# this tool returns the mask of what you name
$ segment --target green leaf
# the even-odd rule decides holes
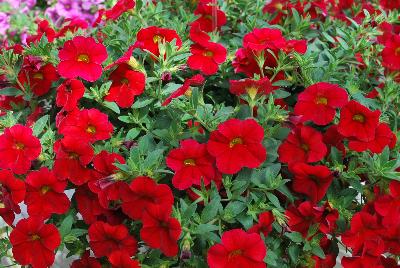
[[[130,107],[133,109],[137,109],[142,108],[152,103],[153,101],[153,99],[149,98],[145,98],[143,99],[135,100],[134,104]]]
[[[133,140],[140,134],[140,130],[135,128],[131,128],[133,129],[130,129],[126,135],[126,140]]]
[[[296,243],[300,243],[304,241],[303,236],[302,237],[301,233],[297,232],[293,232],[289,233],[285,233],[285,237],[286,236],[292,241]]]
[[[74,218],[72,214],[69,214],[62,222],[60,227],[59,228],[60,234],[63,238],[64,237],[71,232],[71,228],[74,221]]]
[[[12,87],[5,87],[7,88],[0,89],[0,96],[18,96],[23,94],[24,93],[20,90],[16,88]]]
[[[44,115],[44,116],[38,119],[35,123],[33,127],[33,133],[36,137],[37,136],[42,133],[43,129],[44,129],[49,118],[49,115]]]
[[[207,222],[215,218],[220,210],[221,212],[223,208],[220,202],[221,199],[219,195],[210,200],[212,201],[206,205],[202,212],[201,217],[202,222]]]
[[[202,224],[198,225],[194,232],[194,233],[199,234],[203,234],[214,231],[219,229],[219,227],[215,225],[207,223],[208,224]]]
[[[118,114],[120,114],[120,110],[118,106],[115,102],[111,102],[105,101],[103,103],[105,107],[109,108],[109,109]]]

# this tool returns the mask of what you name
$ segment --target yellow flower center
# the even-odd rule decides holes
[[[365,119],[364,115],[360,114],[357,114],[353,115],[352,119],[355,121],[362,123],[366,122],[365,121]]]
[[[122,78],[121,81],[122,84],[129,84],[129,80],[126,78]]]
[[[236,257],[237,256],[242,254],[242,250],[240,249],[236,249],[238,250],[234,250],[229,253],[228,258]]]
[[[258,92],[258,88],[254,87],[256,86],[253,86],[246,88],[246,91],[250,98],[253,99],[255,98]]]
[[[33,235],[31,235],[31,239],[32,241],[39,240],[41,239],[39,235],[35,234]]]
[[[72,153],[69,153],[69,158],[72,159],[78,159],[79,157],[80,156],[76,153],[74,152],[70,152]]]
[[[18,141],[15,145],[15,147],[17,150],[21,150],[24,149],[25,145],[23,143],[19,142]]]
[[[283,4],[281,3],[277,3],[276,5],[275,3],[275,8],[278,10],[282,10],[283,6]]]
[[[316,101],[316,105],[317,104],[327,105],[328,101],[326,97],[317,97],[315,103]]]
[[[160,35],[154,35],[153,40],[154,43],[158,43],[164,39],[164,37]]]
[[[398,47],[397,49],[396,47],[395,54],[396,56],[400,56],[400,47]]]
[[[89,57],[87,54],[81,54],[77,57],[77,61],[80,62],[90,63],[89,62],[90,58]]]
[[[203,51],[203,56],[210,57],[211,57],[215,54],[211,51],[205,51],[204,53]]]
[[[5,208],[5,204],[0,202],[0,209],[1,209]]]
[[[243,140],[239,137],[232,139],[230,143],[229,142],[229,147],[232,148],[236,145],[239,144],[243,144]]]
[[[302,143],[301,146],[302,149],[306,152],[310,151],[309,150],[309,146],[306,144]]]
[[[40,72],[36,72],[38,73],[34,73],[33,77],[34,79],[38,79],[42,80],[44,77],[42,73]]]
[[[87,133],[91,134],[95,134],[96,132],[96,128],[94,126],[90,125],[89,125],[86,130]]]
[[[195,166],[196,164],[194,160],[195,159],[188,159],[184,160],[184,165],[187,166]]]
[[[50,187],[48,186],[43,186],[41,189],[41,191],[42,195],[46,194],[50,189]]]
[[[185,91],[184,95],[189,98],[190,96],[191,98],[192,92],[192,88],[190,87]]]

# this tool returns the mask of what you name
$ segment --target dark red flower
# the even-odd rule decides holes
[[[107,223],[98,221],[92,224],[91,224],[88,230],[89,242],[90,246],[96,257],[109,256],[112,252],[116,250],[120,250],[126,252],[130,256],[134,255],[137,250],[137,243],[134,237],[130,235],[126,226],[121,224],[113,226]]]
[[[382,57],[382,65],[387,68],[391,70],[400,70],[400,35],[392,35],[392,38],[386,41],[385,46],[381,53]]]
[[[124,251],[123,251],[117,250],[119,251],[114,251],[109,255],[108,259],[112,266],[112,268],[140,268],[140,265],[138,261],[134,260],[132,260],[128,254]]]
[[[100,78],[102,71],[101,65],[108,57],[106,47],[102,44],[97,42],[91,37],[76,36],[71,40],[66,41],[63,48],[59,52],[60,62],[58,66],[58,71],[60,75],[66,78],[75,78],[80,77],[85,80],[93,82]]]
[[[233,229],[223,233],[221,239],[221,243],[213,245],[208,251],[207,256],[207,262],[210,268],[243,268],[241,267],[263,268],[267,267],[264,261],[266,255],[267,249],[259,234],[254,233],[250,234],[240,229]]]
[[[88,28],[89,26],[88,22],[86,20],[75,17],[71,18],[66,18],[63,23],[62,26],[62,27],[57,34],[57,37],[63,37],[68,32],[75,33],[78,29],[82,29],[83,30]]]
[[[106,10],[104,14],[108,20],[117,20],[123,13],[128,11],[129,10],[134,9],[135,5],[135,0],[118,0],[112,8],[108,10]]]
[[[216,158],[216,164],[219,171],[228,174],[236,174],[242,167],[257,168],[266,160],[266,150],[263,146],[262,142],[264,137],[264,129],[253,119],[240,120],[238,119],[229,119],[219,125],[217,130],[213,131],[207,144],[207,149],[210,154]]]
[[[225,13],[218,8],[218,6],[199,3],[197,7],[194,11],[195,16],[196,15],[200,15],[200,17],[191,24],[198,24],[200,29],[203,31],[207,32],[211,32],[215,30],[220,29],[226,22],[227,21]]]
[[[155,207],[161,207],[167,213],[171,213],[174,199],[172,192],[168,185],[164,184],[158,184],[152,179],[148,177],[136,177],[131,183],[128,189],[122,189],[121,197],[123,202],[122,203],[122,208],[123,212],[133,219],[137,220],[142,218],[144,211],[150,208]]]
[[[212,75],[217,73],[220,64],[226,61],[227,52],[226,48],[218,43],[208,42],[200,42],[202,43],[191,44],[190,51],[192,54],[187,61],[188,66],[193,70],[198,70],[207,75]]]
[[[399,9],[400,7],[400,1],[398,0],[380,0],[379,3],[383,8],[391,10],[395,9]]]
[[[5,128],[4,132],[0,137],[0,168],[11,169],[14,173],[19,174],[25,174],[29,170],[31,165],[31,161],[36,159],[39,155],[41,151],[41,146],[40,142],[38,138],[32,135],[32,129],[22,125],[18,124],[9,128]]]
[[[248,233],[263,233],[263,234],[266,238],[267,236],[272,230],[272,224],[275,220],[275,219],[271,211],[267,211],[259,214],[258,217],[259,220],[257,224],[253,225],[248,231]]]
[[[22,213],[18,204],[23,201],[25,196],[26,189],[24,181],[15,178],[12,172],[8,170],[0,170],[0,215],[4,220],[7,224],[12,225],[16,214]]]
[[[75,79],[70,79],[65,81],[57,88],[56,103],[57,107],[61,107],[66,111],[71,111],[75,109],[76,109],[78,102],[83,96],[85,91],[85,87],[83,83],[79,80]]]
[[[337,130],[337,125],[331,125],[325,132],[323,135],[323,141],[326,145],[328,149],[328,152],[330,152],[332,146],[335,147],[341,152],[343,157],[346,155],[346,150],[343,142],[344,138]]]
[[[287,40],[284,48],[283,49],[286,53],[290,53],[294,51],[300,54],[305,54],[307,50],[307,40]]]
[[[320,82],[307,87],[304,91],[298,95],[298,99],[294,109],[295,114],[300,115],[305,121],[310,120],[318,125],[326,125],[330,123],[334,118],[336,114],[336,108],[340,108],[344,106],[348,101],[348,95],[345,89],[342,88],[337,85],[324,82]]]
[[[390,194],[382,195],[377,198],[374,203],[374,208],[379,215],[383,217],[382,224],[387,227],[391,227],[396,228],[400,219],[400,181],[391,181],[389,185]],[[387,228],[390,229],[392,228]]]
[[[13,258],[21,265],[32,265],[33,268],[45,268],[50,266],[53,264],[55,256],[54,250],[61,244],[61,238],[57,228],[52,224],[44,224],[42,219],[35,217],[31,217],[29,218],[20,220],[10,234],[10,241],[12,245]]]
[[[286,44],[286,41],[283,36],[281,30],[277,29],[265,28],[256,28],[251,32],[246,34],[243,38],[243,45],[245,49],[250,49],[257,52],[260,52],[266,49],[275,50],[275,51],[284,48]]]
[[[84,141],[93,142],[101,140],[105,140],[110,138],[113,131],[113,125],[109,122],[107,114],[103,113],[93,107],[92,109],[83,109],[77,113],[71,114],[67,116],[63,123],[59,128],[59,133],[64,135],[66,137],[77,137]]]
[[[137,33],[137,39],[136,44],[140,49],[149,51],[156,56],[160,54],[158,46],[160,42],[170,42],[174,40],[177,47],[180,48],[182,44],[182,42],[180,38],[175,30],[165,28],[161,28],[154,26],[150,26],[150,27],[142,29]]]
[[[57,73],[56,68],[50,63],[45,65],[38,68],[28,67],[21,70],[18,75],[18,80],[20,84],[24,86],[24,88],[28,87],[35,95],[40,96],[45,95],[50,90],[51,86],[54,81],[58,80],[59,77]]]
[[[310,201],[306,201],[302,203],[301,202],[298,206],[290,205],[284,214],[288,217],[288,225],[291,231],[295,231],[301,233],[303,237],[307,237],[308,230],[312,224],[320,223],[323,212],[323,210],[319,208],[314,206]]]
[[[320,165],[313,166],[303,163],[296,163],[288,167],[294,176],[292,187],[294,191],[305,194],[309,198],[311,202],[316,203],[322,199],[325,195],[333,179],[333,176],[331,172],[326,166]]]
[[[327,152],[327,148],[322,139],[322,134],[316,130],[308,126],[298,126],[291,132],[278,149],[279,161],[284,163],[305,162],[307,163],[319,161],[323,159]]]
[[[259,80],[255,80],[247,78],[248,79],[236,80],[230,80],[230,92],[238,96],[245,94],[248,94],[250,98],[254,99],[257,94],[263,95],[267,95],[273,91],[273,88],[271,82],[268,77],[264,77]]]
[[[147,208],[142,217],[142,221],[143,225],[141,230],[140,235],[143,241],[152,248],[160,249],[163,254],[169,257],[177,255],[178,251],[178,246],[177,242],[180,236],[181,232],[181,227],[179,222],[177,219],[170,217],[170,213],[166,210],[161,207],[157,206],[154,206]]]
[[[232,62],[232,66],[234,67],[235,73],[243,73],[249,77],[253,77],[255,73],[256,74],[260,75],[261,71],[256,60],[255,59],[255,54],[249,49],[239,48],[241,49],[238,49]]]
[[[172,100],[173,99],[177,98],[183,95],[190,96],[192,91],[191,90],[191,86],[201,86],[204,82],[204,78],[202,75],[198,74],[197,74],[192,77],[187,79],[185,79],[184,84],[171,94],[162,104],[162,106],[165,106],[169,104]]]
[[[373,111],[353,100],[352,100],[341,109],[340,116],[340,120],[338,126],[338,132],[346,137],[352,137],[357,139],[361,141],[369,141],[374,139],[376,129],[379,123],[380,110]]]
[[[71,264],[71,268],[101,268],[101,264],[98,262],[96,258],[92,257],[90,257],[90,251],[85,251],[83,255],[80,257],[81,258],[76,260]]]
[[[135,96],[141,95],[144,91],[145,87],[145,82],[146,78],[144,73],[139,71],[133,70],[127,63],[120,64],[111,74],[109,78],[112,82],[110,89],[105,99],[107,101],[113,101],[117,103],[119,107],[124,108],[129,108],[133,104]]]
[[[53,214],[64,214],[69,208],[70,202],[67,196],[64,192],[68,181],[59,181],[54,174],[43,166],[39,171],[33,171],[29,173],[26,179],[27,190],[25,199],[25,203],[28,208],[28,212],[30,216],[40,216],[44,219],[49,218]]]

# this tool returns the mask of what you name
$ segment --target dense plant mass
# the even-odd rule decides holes
[[[400,245],[400,147],[398,142],[400,118],[400,1],[396,0],[282,0],[217,0],[165,0],[63,1],[6,1],[1,3],[0,24],[3,38],[0,54],[0,216],[7,225],[0,241],[0,258],[13,264],[36,268],[51,267],[58,252],[67,252],[69,258],[61,261],[74,268],[95,267],[202,267],[221,268],[306,267],[399,267]]]

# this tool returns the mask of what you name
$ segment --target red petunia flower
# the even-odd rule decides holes
[[[75,33],[78,29],[82,29],[83,30],[88,28],[89,26],[88,22],[86,20],[75,17],[71,18],[68,18],[64,19],[62,26],[61,24],[62,28],[58,31],[57,36],[58,37],[64,37],[67,32]]]
[[[249,77],[253,77],[255,73],[256,74],[261,75],[261,71],[256,60],[255,61],[255,56],[253,52],[249,49],[239,48],[235,54],[235,57],[232,62],[232,65],[234,68],[235,73],[244,73],[244,74]]]
[[[320,223],[323,212],[320,208],[316,207],[309,201],[305,201],[296,206],[293,205],[289,206],[285,213],[288,218],[288,225],[291,231],[295,231],[301,233],[305,237],[306,237],[309,229],[312,224]]]
[[[180,190],[184,190],[191,187],[192,185],[196,185],[200,186],[203,180],[204,185],[209,185],[211,181],[217,176],[214,164],[214,160],[208,153],[206,144],[201,144],[191,138],[180,142],[180,147],[176,149],[171,150],[167,156],[166,163],[168,167],[175,171],[175,173],[172,179],[172,183],[174,187]]]
[[[194,11],[194,15],[201,15],[198,19],[193,22],[191,26],[194,24],[198,24],[200,29],[203,31],[207,32],[211,32],[215,30],[220,29],[226,22],[227,21],[225,13],[216,6],[214,5],[208,5],[200,3],[199,3],[197,7]]]
[[[137,250],[137,243],[134,237],[130,235],[126,226],[121,224],[113,226],[103,222],[98,221],[90,225],[88,230],[89,242],[91,248],[96,257],[109,256],[112,252],[116,250],[120,250],[126,252],[130,256],[134,255]]]
[[[105,15],[108,20],[117,20],[123,13],[128,11],[129,10],[134,9],[135,5],[135,0],[118,0],[116,4],[110,9],[105,11],[104,15]]]
[[[44,224],[42,219],[35,217],[32,217],[20,220],[10,234],[10,241],[12,245],[13,258],[21,265],[32,265],[33,268],[45,268],[50,266],[54,263],[55,255],[54,250],[61,244],[61,238],[58,229],[52,224]]]
[[[101,268],[101,264],[98,262],[96,258],[92,257],[90,257],[90,251],[85,251],[83,255],[80,257],[81,258],[76,260],[71,264],[71,268]]]
[[[285,163],[304,162],[308,163],[311,162],[315,162],[319,161],[323,159],[327,152],[327,148],[322,139],[322,134],[316,130],[308,126],[299,126],[294,129],[283,142],[278,149],[279,161]]]
[[[346,154],[346,149],[343,142],[344,138],[337,130],[337,125],[331,125],[325,132],[323,135],[323,141],[326,145],[328,149],[328,152],[330,152],[332,146],[337,148],[342,154],[343,158]]]
[[[160,42],[170,42],[174,40],[177,47],[179,48],[182,46],[182,42],[180,38],[175,30],[165,28],[161,28],[154,26],[150,26],[150,27],[142,29],[137,33],[137,39],[136,43],[137,47],[143,50],[147,50],[156,56],[160,56],[159,47],[158,47]]]
[[[160,249],[163,254],[170,257],[177,255],[178,251],[178,246],[177,242],[180,236],[181,232],[181,227],[179,222],[177,219],[170,217],[170,213],[161,207],[152,206],[152,207],[147,208],[142,217],[142,221],[143,225],[140,233],[141,239],[152,248]]]
[[[267,211],[259,214],[258,217],[259,220],[257,224],[253,225],[248,231],[248,233],[264,233],[262,234],[266,237],[272,230],[272,224],[275,220],[275,219],[271,211]]]
[[[54,174],[43,166],[39,171],[30,172],[27,176],[26,180],[27,190],[25,200],[28,210],[29,216],[40,216],[44,219],[48,218],[53,214],[64,214],[69,208],[70,202],[67,196],[64,192],[68,181],[59,181]]]
[[[294,109],[295,115],[301,115],[305,121],[310,120],[318,125],[326,125],[330,123],[334,118],[336,114],[336,108],[340,108],[344,106],[348,101],[348,95],[345,89],[342,88],[337,85],[324,82],[320,82],[307,87],[304,91],[298,95],[298,99]]]
[[[390,229],[395,229],[398,224],[400,220],[400,181],[390,181],[389,187],[390,193],[385,195],[380,196],[375,200],[374,204],[374,208],[379,215],[383,217],[382,224]]]
[[[248,94],[253,100],[257,94],[263,95],[267,95],[273,91],[273,88],[271,82],[268,77],[264,77],[259,80],[248,79],[236,80],[230,80],[230,87],[229,91],[233,94],[239,96],[244,94]]]
[[[171,94],[162,104],[162,106],[165,106],[169,104],[172,100],[172,99],[177,98],[183,95],[190,96],[191,94],[191,86],[199,86],[203,84],[204,82],[204,78],[202,75],[198,74],[197,74],[192,77],[187,79],[185,79],[184,84]]]
[[[192,54],[187,61],[188,66],[193,70],[198,70],[207,75],[212,75],[217,73],[220,64],[226,61],[227,52],[226,48],[218,43],[208,42],[200,42],[202,43],[191,44],[190,51]]]
[[[250,49],[254,51],[259,52],[268,49],[275,51],[284,48],[286,44],[286,41],[283,36],[281,30],[277,29],[265,28],[256,28],[251,32],[246,34],[243,38],[243,45],[245,49]]]
[[[38,138],[32,135],[32,129],[22,125],[18,124],[9,128],[5,128],[4,132],[0,137],[0,168],[11,169],[14,173],[19,174],[25,174],[29,170],[31,165],[31,161],[36,159],[39,155],[41,151],[41,146],[40,142]]]
[[[85,87],[83,83],[79,80],[75,79],[70,79],[65,81],[57,88],[56,103],[57,107],[61,107],[66,111],[71,111],[75,109],[76,109],[78,102],[83,96],[85,91]]]
[[[282,49],[286,52],[284,53],[290,53],[294,51],[300,54],[305,54],[307,50],[307,40],[287,40],[284,48]]]
[[[18,204],[24,200],[26,189],[24,181],[15,178],[12,172],[8,170],[0,170],[0,215],[4,220],[7,224],[12,225],[16,214],[22,213]]]
[[[220,124],[217,130],[213,131],[207,144],[207,149],[210,154],[216,158],[216,164],[219,171],[228,174],[236,174],[242,167],[256,168],[262,164],[266,159],[267,152],[262,143],[264,136],[264,129],[253,119],[240,120],[238,119],[230,119]]]
[[[117,250],[119,251],[114,251],[109,255],[108,259],[112,266],[112,268],[140,268],[140,265],[138,261],[134,260],[132,260],[128,254],[124,251],[123,251]]]
[[[71,114],[67,116],[63,123],[59,128],[59,133],[64,135],[66,137],[79,137],[79,139],[90,142],[109,139],[113,131],[113,125],[109,122],[107,114],[103,113],[93,107],[92,109],[83,109],[77,113]]]
[[[138,220],[142,218],[144,212],[148,209],[155,207],[161,207],[167,213],[171,213],[174,199],[172,192],[168,185],[164,184],[158,184],[152,179],[148,177],[136,177],[131,183],[128,189],[122,189],[121,197],[123,202],[122,203],[122,208],[123,212],[133,219]]]
[[[26,42],[29,46],[32,43],[36,43],[41,40],[44,35],[45,35],[47,39],[50,43],[53,42],[56,37],[56,33],[54,29],[50,27],[50,25],[48,21],[46,20],[38,20],[36,21],[38,28],[37,26],[37,30],[36,34],[28,36],[27,35]]]
[[[91,37],[76,36],[71,40],[66,41],[63,48],[59,52],[60,62],[58,66],[58,71],[60,75],[66,78],[75,78],[79,77],[90,82],[93,82],[100,78],[102,71],[101,65],[108,57],[106,47],[102,44],[98,43]]]
[[[259,234],[254,234],[256,233],[249,234],[240,229],[232,229],[222,234],[221,243],[213,245],[208,251],[207,256],[207,262],[210,268],[240,268],[244,267],[261,268],[265,268],[267,267],[264,261],[266,255],[267,249]]]
[[[400,70],[400,35],[392,35],[391,38],[386,41],[385,46],[381,53],[382,57],[382,66],[383,66],[391,70]]]
[[[375,136],[375,132],[379,122],[380,110],[373,111],[353,100],[352,100],[341,109],[340,116],[340,120],[338,126],[338,132],[346,137],[352,137],[357,139],[361,141],[368,141],[373,140]]]
[[[51,86],[54,81],[58,80],[59,76],[58,75],[55,67],[51,64],[47,64],[37,68],[30,67],[24,68],[20,71],[18,75],[18,79],[19,83],[25,87],[29,85],[29,89],[37,96],[41,96],[49,92]]]
[[[86,165],[90,163],[93,157],[94,153],[93,148],[87,143],[83,141],[73,138],[68,137],[60,140],[56,141],[54,145],[54,151],[56,155],[53,170],[57,177],[64,180],[68,179],[76,185],[81,185],[86,182],[90,179],[90,170],[86,169]]]
[[[144,73],[139,71],[132,70],[128,64],[124,63],[120,65],[111,73],[109,78],[112,82],[110,89],[105,99],[107,101],[116,102],[119,107],[124,108],[129,108],[133,104],[135,96],[141,95],[144,91],[145,87],[145,82],[146,78]]]
[[[326,166],[320,165],[313,166],[303,163],[296,163],[289,167],[290,171],[293,173],[294,177],[292,187],[295,192],[302,193],[306,195],[310,200],[311,202],[316,203],[322,199],[325,195],[333,179],[333,176],[331,172]]]

